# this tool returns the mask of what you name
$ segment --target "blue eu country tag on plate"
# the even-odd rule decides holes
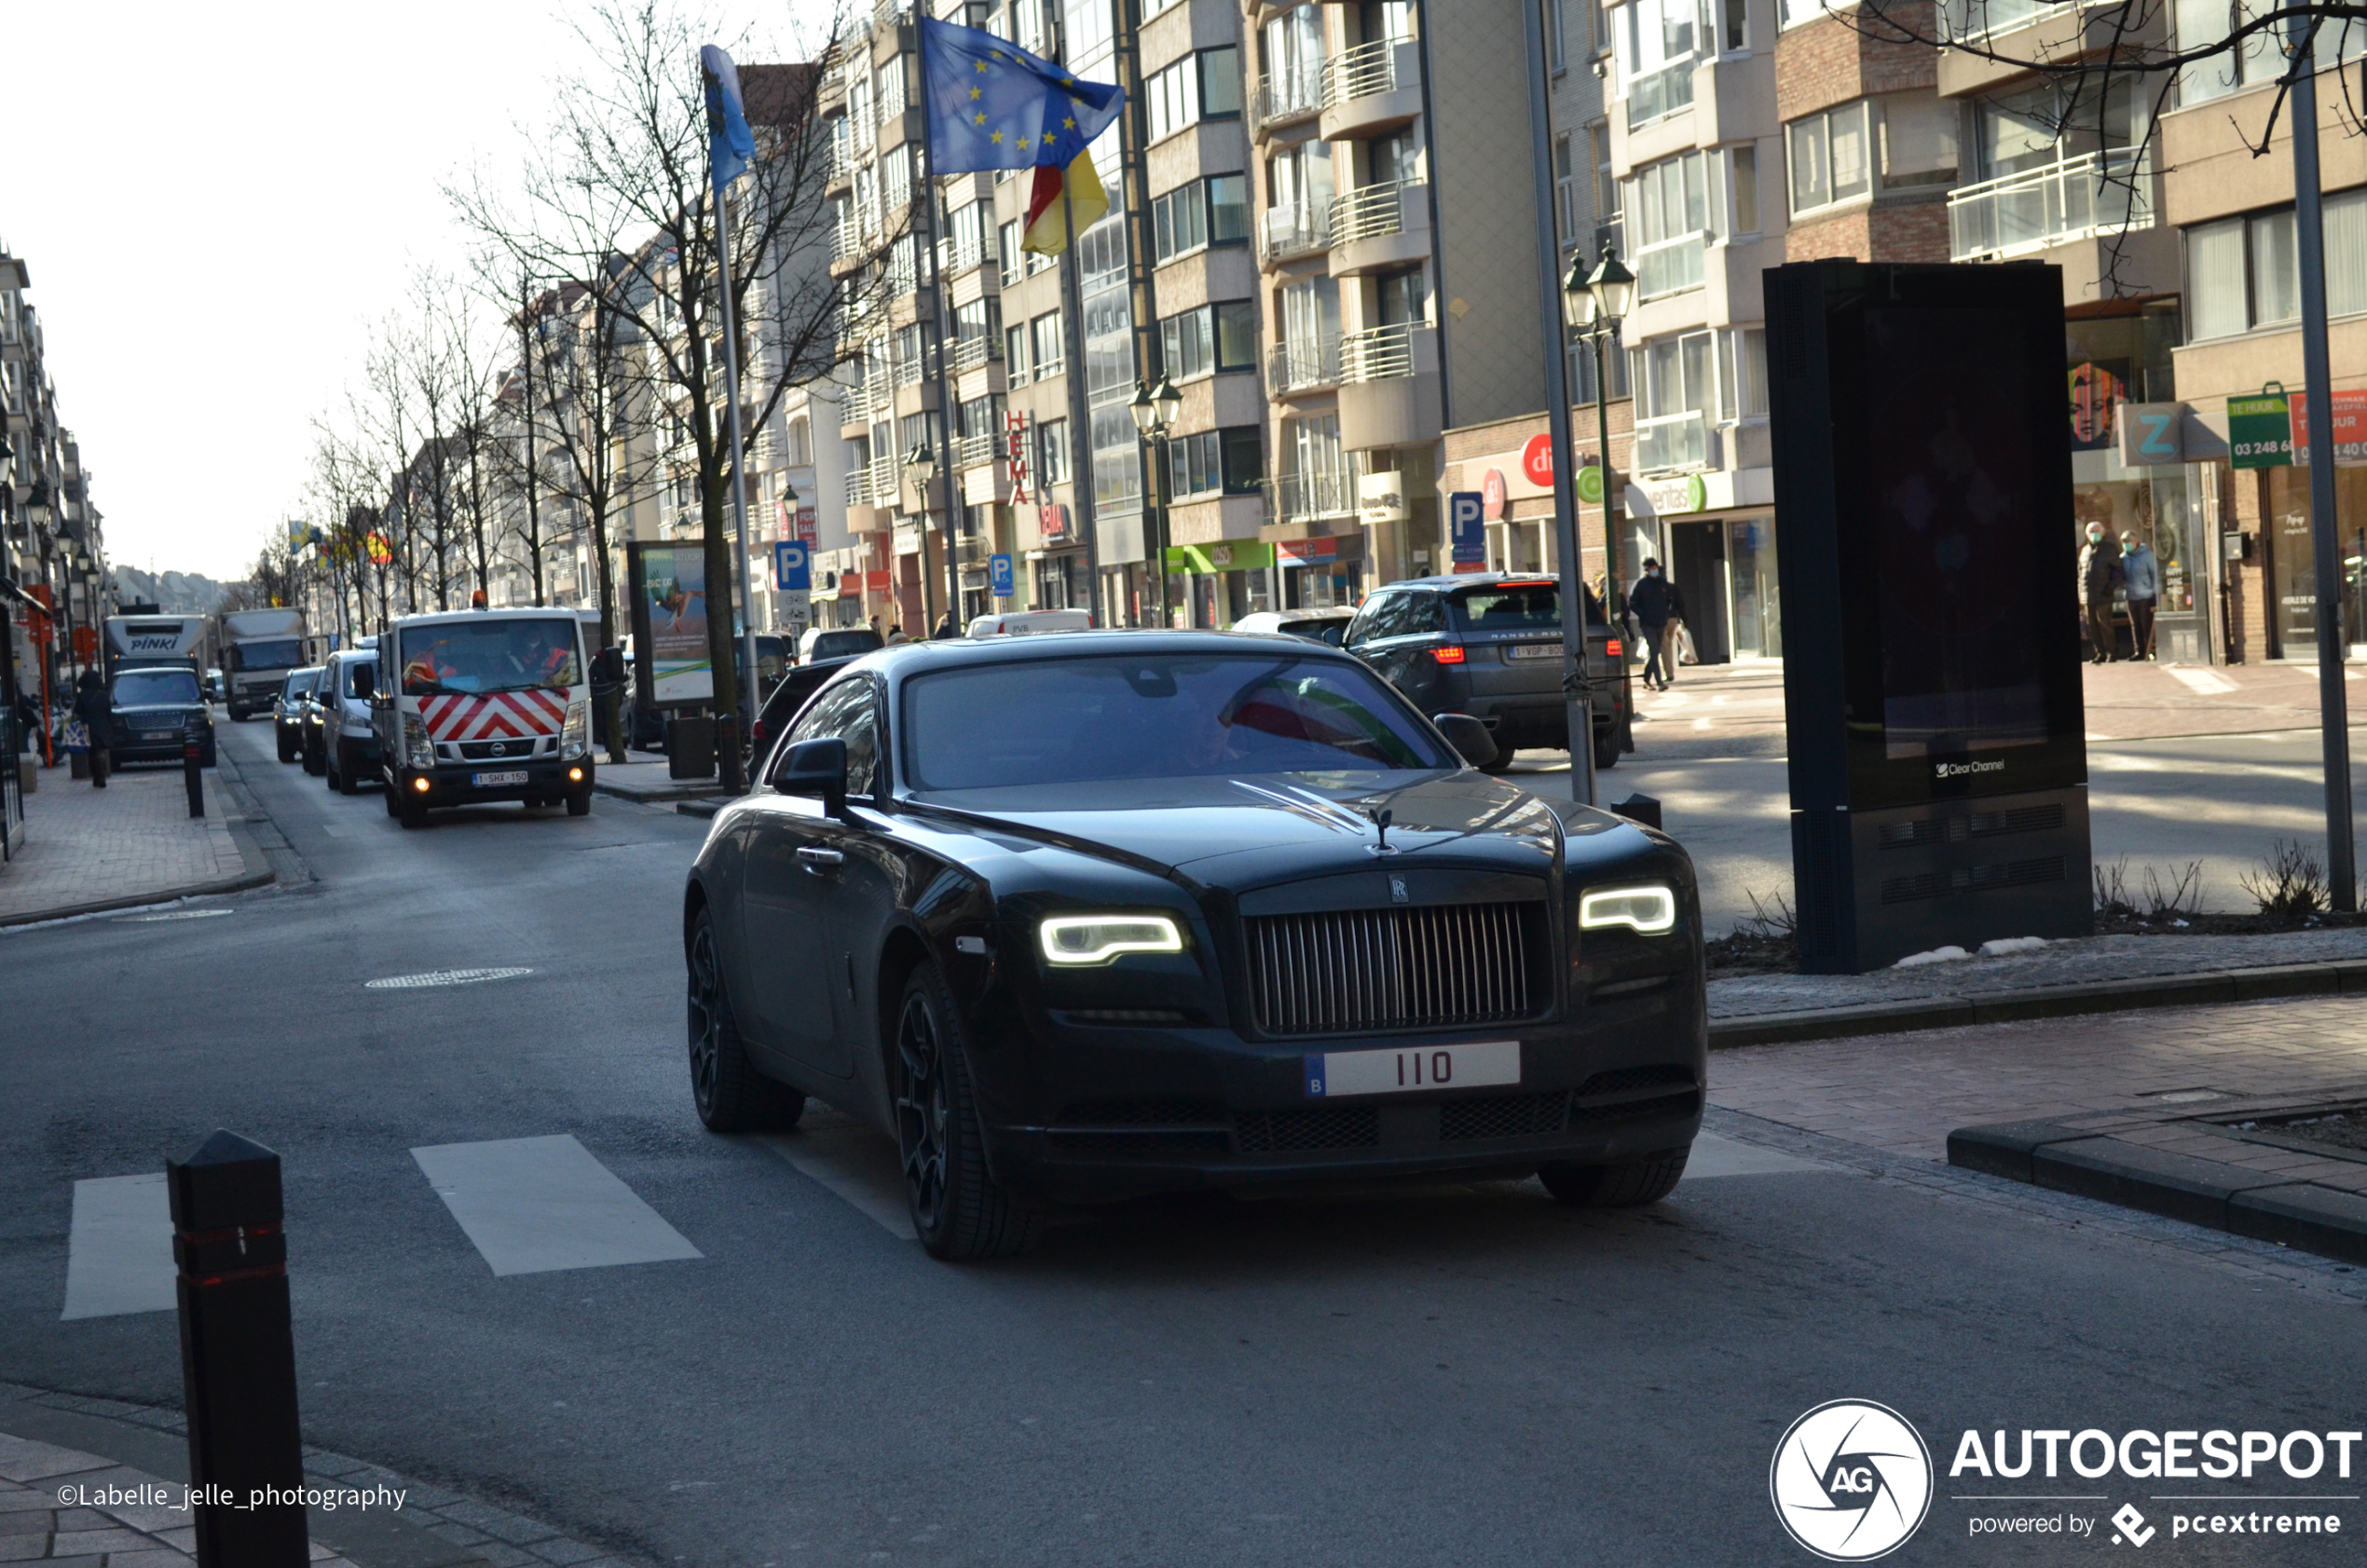
[[[1323,1098],[1326,1094],[1324,1058],[1321,1054],[1310,1054],[1304,1057],[1305,1090],[1307,1098]]]

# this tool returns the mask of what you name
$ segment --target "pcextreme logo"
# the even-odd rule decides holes
[[[1779,1520],[1801,1548],[1828,1561],[1857,1562],[1881,1558],[1909,1539],[1924,1520],[1933,1496],[1935,1466],[1917,1429],[1896,1412],[1876,1402],[1844,1399],[1819,1405],[1796,1420],[1779,1440],[1770,1469],[1771,1497]]]

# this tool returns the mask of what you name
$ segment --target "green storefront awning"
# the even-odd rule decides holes
[[[1274,565],[1274,546],[1263,540],[1238,540],[1168,547],[1164,552],[1166,570],[1170,573],[1195,573],[1207,574],[1249,569],[1265,569]]]

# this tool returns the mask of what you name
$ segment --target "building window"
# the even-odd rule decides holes
[[[1242,107],[1238,50],[1228,47],[1191,55],[1149,76],[1143,88],[1150,140],[1155,143],[1202,121],[1238,117]]]
[[[1068,483],[1071,477],[1071,452],[1067,419],[1044,420],[1036,428],[1037,443],[1036,474],[1041,484],[1047,485]]]
[[[1955,101],[1922,95],[1896,95],[1881,100],[1881,139],[1883,184],[1886,189],[1955,184],[1958,170],[1958,110]]]
[[[2300,319],[2298,257],[2293,209],[2287,207],[2189,228],[2185,233],[2187,328],[2193,340],[2230,336],[2251,330],[2291,324]],[[2367,188],[2357,188],[2324,198],[2325,250],[2329,257],[2358,257],[2367,244]],[[2330,316],[2349,316],[2367,311],[2367,279],[2357,266],[2335,265],[2326,268],[2327,305]]]
[[[1729,329],[1718,334],[1718,405],[1720,420],[1726,422],[1766,416],[1768,409],[1764,328]]]
[[[2282,66],[2283,57],[2278,47],[2282,28],[2254,32],[2238,47],[2188,66],[2180,75],[2179,93],[2181,104],[2193,105],[2275,79]],[[2239,19],[2227,0],[2174,0],[2175,48],[2185,52],[2225,41],[2238,20],[2248,24],[2270,8],[2255,0],[2244,6]],[[2321,27],[2321,55],[2325,52],[2326,34],[2342,32],[2342,28]]]
[[[1870,102],[1861,100],[1791,122],[1786,128],[1792,211],[1795,215],[1869,194],[1872,185],[1868,156]]]
[[[1030,366],[1028,329],[1024,324],[1015,324],[1005,328],[1005,361],[1007,384],[1023,386],[1030,378]]]
[[[1581,216],[1578,207],[1578,177],[1574,168],[1573,139],[1568,133],[1555,138],[1553,153],[1556,211],[1560,241],[1564,248],[1577,243],[1580,234]]]
[[[1653,298],[1703,285],[1704,238],[1714,225],[1704,154],[1695,150],[1637,169],[1632,182],[1631,199],[1624,205],[1633,221],[1631,235],[1640,297]]]
[[[999,276],[1002,286],[1010,288],[1021,280],[1023,258],[1022,243],[1024,232],[1022,222],[1015,220],[1001,225],[999,234]]]
[[[1162,264],[1206,246],[1246,242],[1249,233],[1247,184],[1244,174],[1211,175],[1152,199],[1156,260]]]
[[[1748,48],[1747,7],[1746,0],[1723,0],[1722,11],[1723,35],[1720,41],[1723,50],[1730,52],[1745,51]]]
[[[1177,437],[1168,443],[1167,457],[1170,498],[1179,500],[1209,495],[1255,493],[1263,479],[1262,447],[1259,429],[1251,425]]]
[[[1626,18],[1621,76],[1625,88],[1628,125],[1632,130],[1690,106],[1693,101],[1693,69],[1698,61],[1698,45],[1710,27],[1709,0],[1635,0],[1621,8]]]
[[[1172,378],[1185,379],[1220,372],[1254,370],[1257,334],[1257,306],[1252,300],[1214,304],[1165,319],[1161,323],[1164,371]]]
[[[1735,236],[1756,235],[1761,232],[1755,144],[1744,144],[1731,148],[1728,156],[1732,185],[1731,211],[1732,217],[1731,233]]]
[[[1553,72],[1559,73],[1567,69],[1567,49],[1566,0],[1545,0],[1545,14],[1551,66]]]
[[[1031,324],[1031,362],[1034,377],[1039,379],[1060,374],[1064,367],[1063,345],[1060,317],[1057,311],[1035,317]]]

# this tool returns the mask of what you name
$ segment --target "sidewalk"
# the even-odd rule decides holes
[[[70,1563],[85,1568],[179,1568],[195,1563],[195,1530],[187,1511],[171,1505],[186,1492],[185,1487],[89,1453],[0,1433],[0,1561]],[[316,1543],[310,1548],[310,1561],[335,1568],[356,1568],[349,1560]],[[61,1506],[86,1496],[100,1503],[94,1507]]]
[[[643,803],[664,803],[716,798],[721,793],[720,784],[713,775],[702,780],[676,780],[669,777],[669,761],[663,758],[652,761],[636,761],[620,765],[602,760],[595,770],[595,792]]]
[[[261,852],[235,836],[228,784],[237,771],[226,750],[217,768],[205,770],[205,818],[188,816],[184,775],[179,769],[144,768],[113,775],[103,792],[71,777],[67,767],[42,770],[36,791],[25,798],[25,847],[0,873],[0,927],[261,886],[275,879]]]

